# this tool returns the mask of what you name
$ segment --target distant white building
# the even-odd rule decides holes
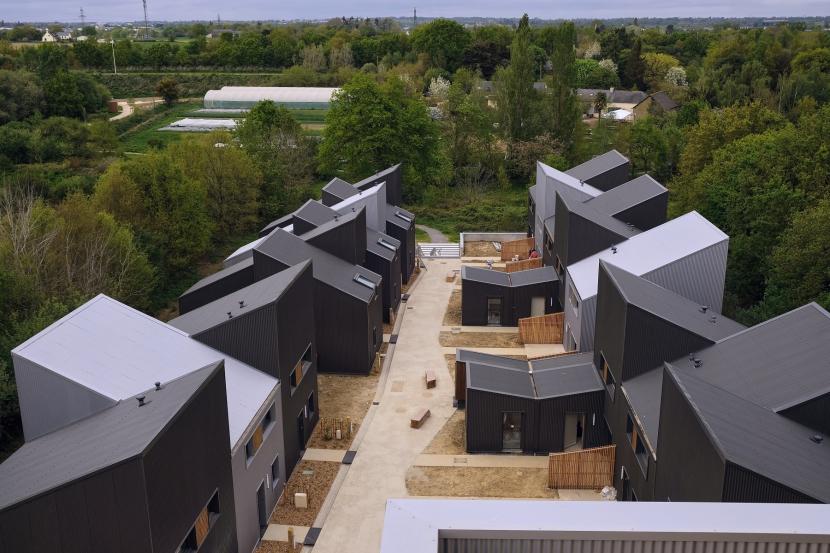
[[[50,33],[47,29],[42,37],[41,41],[45,43],[48,42],[53,42],[68,41],[72,40],[71,32],[63,31],[59,31],[54,33]]]
[[[42,37],[41,41],[45,43],[48,42],[56,42],[56,39],[54,35],[53,35],[47,30]]]

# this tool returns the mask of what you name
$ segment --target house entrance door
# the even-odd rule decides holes
[[[502,318],[502,298],[498,297],[499,298],[487,298],[487,324],[490,326],[500,326]]]
[[[503,451],[521,451],[522,446],[521,442],[522,432],[522,412],[503,412]]]
[[[545,298],[540,296],[541,297],[533,297],[531,304],[531,316],[541,316],[545,314]]]

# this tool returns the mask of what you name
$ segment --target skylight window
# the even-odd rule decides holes
[[[373,290],[375,289],[375,284],[371,280],[360,274],[356,274],[354,277],[354,281]]]
[[[391,243],[386,240],[382,237],[381,236],[378,240],[378,244],[390,250],[395,251],[396,247]]]
[[[409,223],[411,223],[413,219],[399,211],[397,211],[396,214],[396,216],[400,218]]]

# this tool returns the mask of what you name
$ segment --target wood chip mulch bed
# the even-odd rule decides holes
[[[299,553],[302,549],[302,544],[299,543],[292,549],[287,542],[271,541],[262,540],[254,553]]]
[[[302,460],[295,468],[293,473],[289,480],[280,502],[274,512],[270,520],[270,523],[312,527],[342,463],[319,461],[312,461]],[[293,504],[293,496],[295,492],[304,492],[308,494],[308,509],[296,509]],[[308,476],[303,473],[310,469],[314,473]]]
[[[439,342],[442,347],[476,347],[499,348],[522,348],[523,344],[519,340],[518,333],[488,332],[462,332],[454,334],[450,331],[441,331],[439,335]]]
[[[536,469],[505,467],[465,467],[461,466],[443,467],[429,467],[413,466],[408,469],[406,477],[406,485],[408,493],[413,496],[480,497],[511,498],[559,498],[557,491],[548,488],[548,470],[541,468]]]

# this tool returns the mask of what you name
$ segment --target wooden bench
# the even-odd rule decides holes
[[[437,378],[434,370],[425,370],[425,375],[426,389],[435,388],[437,383]]]
[[[416,412],[411,419],[410,424],[411,428],[419,429],[430,415],[430,410],[425,408]]]
[[[446,282],[454,282],[456,277],[456,275],[455,271],[449,271],[446,276]]]

